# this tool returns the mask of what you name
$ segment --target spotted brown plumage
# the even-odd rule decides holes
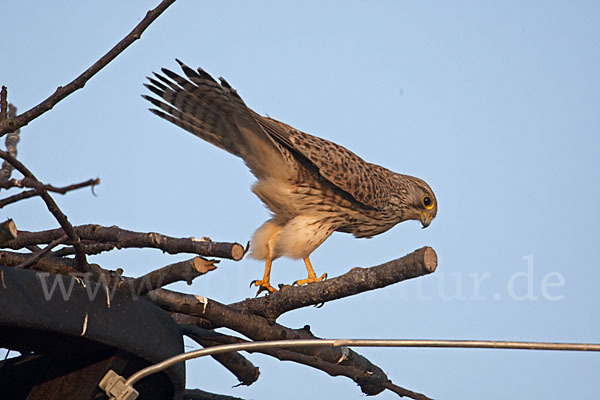
[[[309,276],[295,283],[302,284],[322,280],[327,276],[316,277],[308,256],[335,231],[351,233],[357,237],[371,237],[386,231],[401,222],[412,219],[420,221],[426,228],[437,214],[437,201],[431,188],[422,179],[396,173],[378,165],[367,162],[349,150],[335,143],[300,131],[280,121],[259,115],[247,107],[235,90],[221,77],[220,84],[202,69],[194,70],[179,61],[185,77],[163,68],[161,74],[155,74],[145,86],[161,100],[143,94],[156,108],[149,109],[154,113],[205,140],[243,159],[258,180],[251,189],[272,212],[272,217],[256,230],[251,240],[251,257],[267,261],[263,279],[253,282],[260,290],[275,291],[269,280],[272,261],[281,256],[304,260]]]

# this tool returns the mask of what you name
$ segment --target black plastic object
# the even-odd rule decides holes
[[[23,355],[0,363],[0,393],[13,395],[9,398],[41,399],[60,398],[102,398],[96,385],[109,368],[126,377],[139,369],[183,352],[183,339],[179,328],[166,312],[153,304],[126,291],[117,290],[79,278],[0,266],[0,347],[17,350]],[[146,378],[136,385],[141,399],[174,398],[185,386],[185,368],[183,362],[161,373]]]

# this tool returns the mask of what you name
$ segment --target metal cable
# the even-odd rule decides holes
[[[461,340],[415,340],[393,339],[305,339],[301,340],[281,340],[243,343],[221,345],[180,354],[143,369],[137,372],[127,379],[126,385],[133,385],[143,378],[163,370],[183,361],[204,356],[245,350],[249,351],[273,348],[311,347],[335,347],[339,346],[360,347],[418,347],[441,348],[468,348],[501,349],[543,350],[564,351],[589,351],[600,352],[600,344],[571,343],[533,342],[511,341]]]

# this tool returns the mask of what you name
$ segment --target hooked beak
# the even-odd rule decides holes
[[[432,220],[431,216],[430,215],[426,213],[422,213],[420,219],[420,220],[422,224],[422,229],[423,229],[427,228],[430,224]]]

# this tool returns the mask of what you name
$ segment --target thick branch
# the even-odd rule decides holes
[[[77,272],[75,260],[71,259],[54,257],[43,257],[37,260],[33,265],[33,269],[56,274],[61,274],[65,275]],[[6,251],[0,251],[0,265],[11,267],[15,267],[28,262],[38,253],[30,254],[18,253]]]
[[[185,261],[169,265],[138,278],[123,277],[113,271],[103,269],[95,264],[90,264],[95,275],[79,273],[75,268],[74,260],[55,256],[49,257],[44,257],[52,248],[67,239],[63,236],[34,254],[27,254],[4,251],[0,251],[0,265],[22,268],[31,266],[34,270],[66,275],[77,275],[89,280],[99,280],[104,284],[111,287],[115,286],[122,290],[130,292],[133,296],[142,296],[149,291],[174,282],[181,281],[191,282],[194,278],[215,269],[214,261],[198,257]]]
[[[243,356],[236,352],[213,355],[211,356],[221,364],[235,376],[239,380],[240,384],[248,386],[255,382],[258,378],[260,373],[259,368],[255,366]],[[213,338],[223,336],[213,331],[207,330],[198,327],[194,325],[179,324],[183,334],[189,337],[205,348],[221,344],[221,342]]]
[[[145,29],[176,0],[163,0],[155,9],[148,11],[146,15],[138,25],[123,39],[119,43],[78,77],[64,87],[59,86],[53,94],[41,103],[17,117],[0,121],[0,136],[13,131],[26,125],[31,121],[52,108],[59,102],[72,93],[77,90],[83,88],[86,82],[115,58],[136,40],[140,38]]]
[[[88,265],[87,260],[83,251],[79,236],[75,232],[73,227],[51,196],[44,190],[41,190],[40,196],[45,203],[48,209],[53,215],[69,238],[71,245],[75,248],[77,265],[78,270],[83,271],[88,271]],[[0,151],[0,157],[8,162],[27,178],[36,181],[41,184],[38,179],[34,176],[32,172],[19,161],[7,152]],[[55,240],[58,238],[54,238],[51,240]]]
[[[148,233],[135,232],[122,229],[116,226],[108,227],[90,224],[75,227],[75,232],[84,240],[89,240],[104,243],[115,243],[117,248],[156,248],[171,254],[184,253],[191,253],[209,257],[227,258],[240,261],[244,254],[244,247],[237,243],[222,243],[190,238],[175,238],[152,232]],[[38,232],[32,232],[20,231],[17,239],[6,243],[4,247],[15,249],[20,249],[29,245],[48,243],[60,236],[61,230],[56,229]]]
[[[301,287],[287,286],[282,286],[280,291],[265,297],[248,299],[229,305],[235,309],[263,316],[274,321],[282,314],[288,311],[311,305],[315,305],[350,296],[367,291],[384,287],[408,279],[414,278],[434,272],[437,266],[437,255],[431,247],[424,247],[405,256],[374,267],[366,268],[355,267],[347,273],[338,277]]]
[[[208,320],[213,324],[213,328],[224,326],[238,332],[255,341],[279,339],[311,339],[315,338],[308,328],[297,330],[291,329],[270,321],[260,316],[238,311],[215,301],[198,296],[187,295],[163,289],[159,289],[148,293],[147,297],[172,311],[199,316]],[[340,375],[346,376],[354,380],[366,395],[375,395],[386,389],[389,381],[387,376],[381,369],[359,354],[348,348],[307,348],[296,350],[305,355],[318,358],[328,363],[348,367],[338,371]]]
[[[197,327],[201,328],[205,330],[211,330],[212,324],[207,320],[196,316],[192,316],[188,314],[186,314],[175,312],[171,312],[170,314],[173,319],[180,325],[193,325]]]
[[[76,261],[68,258],[52,257],[42,257],[34,262],[29,268],[33,270],[65,275],[77,276],[90,281],[99,281],[110,287],[117,287],[123,282],[124,278],[114,271],[106,270],[95,264],[89,264],[91,272],[82,272],[77,269]],[[11,267],[19,267],[21,264],[30,262],[31,259],[36,257],[37,253],[30,254],[18,253],[6,251],[0,251],[0,265]]]
[[[132,292],[140,296],[144,295],[151,290],[157,289],[172,283],[180,281],[184,281],[191,285],[194,278],[207,273],[217,268],[214,263],[219,261],[205,259],[201,257],[195,257],[185,261],[171,264],[135,279],[127,280],[127,285]]]

